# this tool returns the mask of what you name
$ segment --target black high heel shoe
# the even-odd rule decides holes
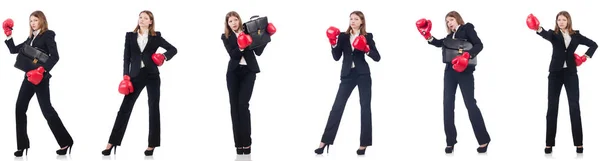
[[[322,154],[324,152],[325,148],[327,149],[327,153],[329,153],[329,144],[325,144],[324,146],[316,149],[313,151],[317,154]]]
[[[489,146],[489,143],[486,143],[484,147],[481,147],[481,146],[477,148],[477,152],[480,153],[486,153]]]
[[[23,152],[25,151],[25,155],[27,155],[28,149],[29,148],[25,149],[21,149],[14,152],[14,156],[18,157],[22,157],[23,156]]]
[[[117,149],[116,145],[112,145],[109,149],[106,149],[102,151],[102,154],[106,156],[110,155],[111,152],[114,148],[114,154],[116,154],[116,149]]]
[[[238,155],[242,155],[244,152],[242,148],[243,147],[236,147],[236,152]]]
[[[583,149],[584,151],[583,147],[577,147],[576,150],[577,153],[583,153]]]
[[[243,155],[244,154],[250,154],[251,152],[251,147],[246,147],[248,148],[242,148]]]
[[[546,147],[544,150],[545,154],[549,154],[552,153],[553,149],[552,146],[550,147]]]
[[[445,149],[445,153],[448,154],[453,153],[454,146],[447,146]]]
[[[65,155],[67,154],[67,150],[70,155],[71,151],[73,145],[71,145],[73,144],[69,145],[64,149],[55,150],[57,151],[55,152],[59,155]]]
[[[357,155],[364,155],[366,151],[367,147],[364,147],[364,149],[360,149],[360,148],[356,151]]]
[[[144,152],[145,156],[152,156],[155,148],[157,147],[150,147],[153,149],[149,150],[145,150]]]

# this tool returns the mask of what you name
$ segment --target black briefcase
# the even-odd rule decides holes
[[[257,15],[250,17],[250,20],[244,23],[242,28],[244,32],[245,33],[251,36],[253,41],[253,42],[246,48],[251,50],[256,48],[259,47],[264,46],[271,41],[271,37],[269,33],[267,31],[267,27],[269,22],[267,17],[260,17]]]
[[[14,67],[23,71],[27,72],[31,70],[35,69],[43,65],[47,62],[49,58],[48,54],[42,50],[31,46],[28,44],[23,44],[22,48],[20,49],[15,62]]]
[[[442,50],[443,63],[451,63],[453,59],[457,57],[458,56],[463,54],[463,52],[469,52],[473,47],[473,45],[469,42],[465,40],[461,39],[450,39],[446,38],[448,39],[444,39],[443,43]],[[475,57],[470,59],[469,60],[468,64],[471,65],[476,65],[477,63],[477,58]]]

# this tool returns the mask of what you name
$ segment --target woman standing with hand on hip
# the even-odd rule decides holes
[[[230,108],[235,146],[237,154],[250,154],[252,141],[251,136],[251,120],[249,108],[249,103],[253,91],[256,75],[260,71],[256,56],[261,56],[266,46],[266,45],[250,50],[245,49],[252,44],[252,38],[242,30],[242,21],[239,14],[234,11],[230,11],[225,15],[224,32],[220,37],[230,58],[226,74],[227,86],[229,92]],[[272,35],[277,31],[273,24],[269,23],[267,29],[268,34]]]
[[[361,111],[361,128],[360,145],[357,151],[357,155],[364,155],[367,147],[372,145],[372,131],[371,108],[371,89],[372,83],[369,66],[365,58],[368,56],[376,62],[379,62],[381,58],[373,39],[373,34],[366,31],[366,23],[364,14],[360,11],[355,11],[350,14],[350,20],[348,29],[342,34],[338,28],[332,26],[327,30],[327,34],[331,47],[333,57],[337,62],[343,55],[343,60],[341,72],[341,82],[322,137],[321,142],[318,148],[313,151],[317,154],[322,154],[325,149],[332,145],[335,139],[347,101],[355,87],[358,86],[360,99]]]
[[[65,155],[71,148],[73,144],[73,140],[52,105],[50,99],[49,81],[52,76],[50,72],[59,60],[59,56],[55,39],[55,32],[48,29],[48,23],[45,14],[41,11],[34,11],[30,16],[29,20],[30,26],[30,32],[29,36],[25,42],[15,46],[12,36],[12,31],[14,24],[13,19],[8,19],[3,22],[3,29],[5,34],[8,38],[5,42],[11,54],[17,54],[26,45],[42,50],[49,56],[48,60],[41,66],[37,67],[29,66],[19,92],[16,105],[16,121],[17,143],[17,151],[13,154],[18,157],[23,156],[23,152],[27,150],[30,146],[27,130],[27,118],[26,113],[31,99],[35,93],[42,112],[53,134],[61,148],[55,152],[59,155]]]
[[[526,23],[529,28],[545,39],[551,42],[553,49],[552,57],[549,68],[548,85],[548,101],[546,137],[546,142],[545,153],[552,153],[552,149],[555,144],[555,139],[557,127],[557,122],[559,102],[562,87],[564,84],[567,95],[571,121],[571,125],[574,145],[577,153],[583,153],[583,139],[579,100],[579,80],[577,72],[577,66],[579,66],[589,58],[591,58],[598,47],[594,41],[584,36],[577,30],[573,30],[571,18],[570,14],[566,11],[561,11],[556,16],[555,29],[546,31],[540,24],[539,20],[531,13],[527,18]],[[581,44],[589,47],[586,53],[582,56],[575,53],[576,48]]]
[[[463,54],[454,58],[451,62],[446,62],[444,77],[444,96],[443,100],[444,116],[444,128],[446,135],[446,139],[447,145],[445,149],[445,153],[452,153],[457,142],[457,133],[454,121],[455,97],[457,85],[460,85],[461,90],[465,105],[468,111],[469,118],[479,145],[476,152],[483,153],[487,152],[488,145],[491,140],[486,128],[482,114],[476,102],[474,91],[474,77],[475,65],[468,62],[476,58],[483,48],[483,45],[474,28],[474,25],[470,23],[465,23],[461,15],[455,11],[451,11],[445,16],[447,35],[444,39],[437,39],[432,36],[430,32],[432,25],[431,21],[426,19],[421,19],[416,22],[417,28],[421,34],[430,44],[438,48],[443,47],[445,41],[449,41],[458,39],[465,40],[473,45],[469,52],[463,52]]]
[[[119,92],[125,95],[114,124],[106,149],[102,151],[102,155],[110,155],[111,150],[114,148],[116,154],[116,146],[120,146],[133,108],[136,101],[144,88],[147,87],[149,111],[149,127],[148,146],[144,153],[147,157],[153,155],[154,149],[160,145],[160,113],[159,108],[161,79],[158,67],[164,64],[164,60],[169,61],[176,55],[177,49],[163,38],[160,32],[155,31],[155,23],[153,13],[146,10],[139,14],[138,24],[134,31],[126,33],[124,54],[123,75],[124,78],[119,85]],[[160,46],[166,50],[166,53],[155,53]]]

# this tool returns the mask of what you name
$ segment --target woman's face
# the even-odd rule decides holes
[[[359,16],[355,14],[351,14],[350,17],[350,22],[349,22],[352,29],[359,29],[362,24],[362,21]]]
[[[40,27],[39,19],[37,17],[33,16],[31,16],[30,19],[30,27],[34,30],[38,30]]]
[[[148,27],[152,24],[152,19],[151,21],[149,15],[145,13],[142,13],[139,15],[138,24],[141,27],[147,28]]]
[[[240,20],[235,16],[230,16],[228,19],[228,26],[234,31],[238,31],[240,26],[239,27],[240,22],[239,24]]]
[[[568,23],[568,21],[566,17],[562,15],[560,15],[559,17],[558,15],[556,22],[560,29],[565,29],[567,27]]]
[[[446,19],[447,27],[452,30],[455,31],[457,26],[458,26],[458,24],[455,18],[453,17],[447,17]]]

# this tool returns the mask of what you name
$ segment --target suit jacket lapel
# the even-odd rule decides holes
[[[137,39],[139,35],[137,34],[139,33],[134,32],[134,34],[132,38],[129,40],[133,42],[130,43],[138,44],[135,46],[139,46],[135,49],[140,52],[140,54],[142,53],[140,44],[138,43]]]
[[[39,36],[38,34],[38,36],[34,38],[34,35],[31,35],[31,37],[27,39],[29,40],[27,43],[27,45],[29,45],[33,47],[36,41],[35,40],[39,39],[40,34]]]
[[[566,45],[565,41],[564,37],[561,31],[558,31],[557,37],[561,44],[563,44],[563,45],[565,48],[566,49],[570,46],[570,44],[567,44]],[[570,43],[574,40],[572,39],[571,39]],[[568,45],[569,45],[568,47],[567,45]]]
[[[153,36],[149,35],[148,36],[148,40],[145,46],[144,45],[144,49],[142,52],[141,47],[137,40],[139,36],[139,33],[134,33],[135,35],[131,41],[133,41],[133,43],[137,44],[138,48],[137,49],[140,53],[141,54],[142,54],[147,50],[149,45],[151,42],[153,38]]]
[[[569,35],[571,36],[571,40],[568,45],[567,48],[568,49],[569,49],[574,46],[572,45],[575,44],[578,39],[576,37],[574,33],[573,35]]]

